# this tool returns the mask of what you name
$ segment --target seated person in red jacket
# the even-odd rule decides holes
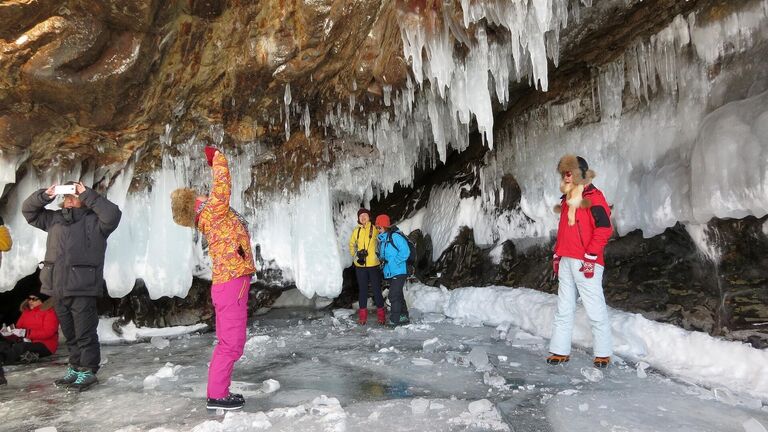
[[[20,305],[21,315],[14,328],[3,328],[0,332],[0,385],[7,383],[1,365],[21,362],[28,363],[36,361],[41,357],[49,356],[55,353],[58,347],[58,332],[59,324],[57,316],[47,295],[36,292],[29,295],[27,299]]]

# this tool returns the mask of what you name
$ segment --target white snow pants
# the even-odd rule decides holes
[[[612,344],[611,323],[607,310],[602,287],[603,266],[596,264],[593,278],[586,278],[580,270],[583,261],[573,258],[563,257],[560,262],[558,275],[559,281],[557,310],[554,319],[552,337],[550,343],[550,352],[555,354],[569,355],[571,351],[571,342],[576,306],[576,296],[577,290],[581,298],[591,325],[593,340],[593,351],[595,357],[610,357],[612,353]]]

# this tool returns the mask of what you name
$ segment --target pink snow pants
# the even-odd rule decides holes
[[[224,283],[212,285],[211,290],[212,301],[215,312],[216,334],[218,342],[213,351],[208,373],[207,398],[222,399],[228,395],[234,363],[241,357],[246,339],[247,313],[247,307],[251,276],[243,276]]]

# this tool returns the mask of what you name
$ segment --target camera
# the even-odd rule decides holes
[[[358,250],[356,254],[356,260],[359,265],[364,266],[366,263],[366,259],[368,255],[368,251],[364,249],[362,250]]]
[[[73,184],[69,185],[58,185],[54,187],[54,194],[59,195],[70,195],[75,194],[76,190],[76,186]]]

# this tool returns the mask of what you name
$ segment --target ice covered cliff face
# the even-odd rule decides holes
[[[766,214],[765,55],[768,1],[728,2],[538,0],[427,2],[327,1],[279,7],[271,2],[225,7],[222,2],[143,3],[141,8],[84,8],[85,2],[73,2],[72,8],[48,5],[32,13],[19,1],[0,11],[0,22],[25,17],[0,36],[6,62],[0,101],[11,107],[2,114],[2,181],[14,184],[0,212],[11,225],[19,246],[4,258],[0,284],[4,290],[33,269],[42,252],[44,235],[27,227],[18,213],[20,201],[39,185],[79,176],[106,187],[128,215],[110,242],[107,275],[111,295],[127,294],[136,278],[144,278],[152,296],[185,295],[193,273],[205,275],[207,265],[190,232],[171,225],[167,193],[179,186],[203,186],[210,180],[201,159],[202,137],[230,150],[235,192],[233,202],[252,222],[252,234],[266,265],[278,267],[307,295],[333,296],[340,290],[341,269],[351,263],[345,246],[358,204],[412,182],[416,165],[427,170],[468,145],[470,133],[476,131],[490,151],[478,172],[482,194],[457,204],[461,189],[448,184],[403,225],[424,230],[436,243],[432,253],[437,258],[463,224],[474,229],[476,243],[492,245],[523,238],[546,239],[556,220],[549,209],[558,198],[554,166],[560,155],[570,151],[584,155],[599,175],[596,181],[615,206],[616,225],[621,234],[639,228],[650,236],[679,221],[698,224],[717,217]],[[520,210],[498,210],[503,176],[515,176],[523,192]],[[120,24],[127,13],[136,14],[134,27]],[[125,33],[122,46],[104,35]],[[21,169],[28,173],[18,180],[8,173]]]
[[[676,16],[668,26],[648,37],[639,37],[609,62],[593,69],[591,86],[564,93],[559,99],[519,115],[508,115],[498,133],[499,150],[488,157],[489,181],[498,183],[500,173],[513,172],[523,190],[523,207],[528,215],[550,227],[557,222],[549,216],[551,204],[560,193],[550,186],[557,181],[552,162],[565,151],[584,155],[598,173],[595,183],[605,191],[611,203],[615,205],[614,216],[620,235],[639,228],[645,236],[657,235],[677,221],[694,224],[706,223],[714,216],[739,218],[749,215],[764,216],[768,211],[768,137],[765,126],[768,113],[768,74],[765,61],[766,13],[768,2],[742,2],[740,6]]]

